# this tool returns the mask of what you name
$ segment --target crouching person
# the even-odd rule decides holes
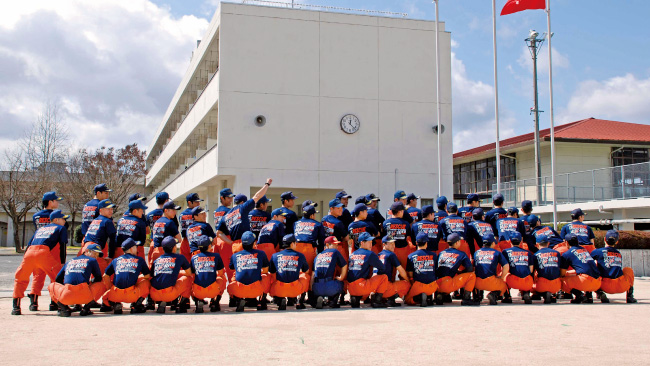
[[[387,289],[383,294],[383,300],[387,302],[388,307],[398,307],[402,305],[395,301],[398,297],[405,298],[411,286],[407,272],[401,265],[398,258],[394,252],[395,246],[395,239],[385,235],[382,239],[383,250],[377,254],[384,265],[384,271],[377,270],[377,274],[385,274],[388,278],[388,284]],[[396,280],[396,274],[399,274],[400,280]]]
[[[483,247],[474,253],[474,264],[476,277],[475,290],[484,291],[488,291],[487,297],[490,305],[498,305],[497,300],[499,296],[504,296],[508,289],[505,279],[509,272],[509,262],[498,248],[495,238],[491,233],[483,238]],[[499,265],[502,267],[500,275],[497,274]],[[511,246],[509,239],[506,243]],[[511,231],[510,235],[514,234]]]
[[[634,274],[632,269],[628,267],[622,268],[622,255],[614,246],[618,243],[619,235],[616,230],[610,230],[606,233],[605,240],[605,247],[597,249],[591,252],[591,255],[596,262],[600,273],[602,277],[601,288],[597,293],[602,303],[610,303],[605,293],[614,294],[627,292],[626,303],[635,303],[638,301],[633,297]]]
[[[230,257],[229,268],[235,271],[233,278],[228,286],[229,295],[233,297],[237,305],[236,312],[243,312],[246,303],[246,299],[259,299],[257,310],[259,311],[267,309],[266,295],[269,291],[270,285],[270,278],[268,275],[269,262],[264,252],[253,248],[256,241],[255,236],[251,231],[247,231],[241,236],[242,250],[235,253]]]
[[[406,303],[410,305],[418,304],[422,307],[426,307],[429,304],[433,305],[433,301],[432,297],[438,287],[436,281],[436,253],[427,250],[428,242],[429,238],[427,232],[421,232],[416,236],[417,250],[408,256],[406,271],[412,284],[410,290],[406,296]]]
[[[191,295],[191,290],[192,282],[190,265],[184,256],[176,253],[178,240],[175,237],[167,236],[162,241],[160,245],[164,253],[154,260],[152,266],[153,277],[151,281],[151,285],[150,296],[153,301],[159,302],[157,313],[165,314],[167,303],[178,300],[178,305],[176,308],[176,313],[186,313],[189,306],[189,299]],[[182,270],[184,271],[183,276],[178,277]]]
[[[532,253],[526,249],[520,247],[521,241],[521,234],[516,232],[511,235],[511,241],[512,247],[503,250],[503,254],[509,262],[509,272],[506,277],[506,283],[510,289],[516,289],[520,291],[525,304],[532,304],[531,294],[529,293],[533,290],[534,281],[532,276],[534,263],[535,259]],[[503,302],[508,303],[513,303],[509,292],[505,294]]]
[[[131,313],[142,313],[146,312],[143,302],[150,292],[150,271],[143,257],[137,255],[139,243],[128,237],[121,245],[121,249],[125,254],[113,260],[108,266],[104,275],[104,282],[108,290],[105,298],[113,309],[114,314],[123,314],[122,303],[131,303],[130,310]]]
[[[191,270],[194,276],[191,293],[195,303],[195,313],[203,313],[203,308],[206,298],[210,299],[209,308],[211,312],[215,312],[220,311],[220,300],[226,288],[226,280],[224,272],[224,264],[219,254],[212,253],[213,247],[213,241],[209,236],[202,235],[193,241],[197,246],[199,253],[193,255],[191,259]]]
[[[447,241],[450,247],[442,251],[438,257],[436,273],[438,289],[436,293],[435,302],[439,305],[443,304],[444,295],[448,295],[460,289],[464,289],[461,305],[468,306],[478,306],[480,303],[473,301],[471,296],[475,286],[476,277],[473,271],[473,266],[469,258],[466,253],[460,250],[462,243],[467,243],[456,233],[452,233],[447,237]]]
[[[538,235],[536,238],[536,242],[539,249],[534,255],[535,259],[534,267],[535,271],[535,276],[534,291],[543,296],[545,304],[556,302],[555,294],[560,291],[561,287],[560,272],[560,253],[553,249],[549,248],[550,241],[548,236]]]
[[[56,302],[58,306],[58,315],[64,317],[68,317],[72,314],[69,306],[78,304],[83,306],[80,312],[81,317],[93,314],[90,308],[90,303],[99,300],[107,289],[102,281],[102,276],[97,259],[103,255],[101,247],[96,244],[91,244],[86,246],[83,254],[71,260],[65,264],[56,277],[56,282],[50,284],[48,288],[52,301]]]
[[[562,279],[562,291],[572,293],[575,297],[570,303],[593,303],[593,298],[592,291],[598,291],[601,287],[601,282],[600,273],[596,264],[588,251],[580,245],[576,235],[570,233],[565,236],[565,239],[569,245],[569,249],[561,255],[560,264]],[[568,271],[568,267],[573,267],[574,271]],[[582,291],[587,292],[584,296]]]
[[[361,300],[367,298],[372,294],[371,306],[374,308],[382,308],[388,306],[382,302],[383,293],[387,290],[388,283],[388,279],[385,274],[372,276],[372,267],[384,271],[384,266],[377,255],[371,251],[372,245],[374,238],[369,233],[365,232],[360,234],[358,240],[360,248],[353,252],[349,258],[349,267],[347,279],[348,285],[348,289],[351,299],[351,307],[359,309]]]
[[[316,299],[314,306],[318,309],[322,309],[327,298],[329,308],[341,308],[337,300],[345,294],[344,285],[344,280],[347,276],[348,266],[346,261],[341,252],[337,249],[340,242],[335,236],[330,236],[325,239],[325,250],[317,255],[314,261],[314,273],[312,277],[312,291]],[[340,275],[336,277],[337,269],[340,268]]]
[[[309,276],[306,272],[310,269],[305,256],[301,253],[296,251],[297,245],[296,240],[293,234],[284,235],[281,245],[281,251],[273,254],[271,258],[269,271],[272,275],[272,281],[269,294],[274,298],[274,302],[278,305],[278,310],[286,310],[288,298],[292,299],[292,304],[296,304],[296,309],[305,309],[305,296],[309,288],[310,281]],[[299,301],[296,303],[295,298],[300,297]]]

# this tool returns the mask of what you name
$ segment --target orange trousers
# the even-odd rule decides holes
[[[438,292],[445,293],[449,294],[458,290],[462,288],[468,291],[473,291],[476,281],[476,277],[475,273],[471,272],[464,273],[458,274],[452,278],[448,276],[441,278],[436,281],[438,286]]]
[[[441,239],[438,244],[438,249],[436,252],[437,256],[438,255],[444,250],[449,248],[449,246],[447,242]]]
[[[395,247],[394,252],[403,268],[406,268],[408,259],[408,256],[416,250],[414,245],[410,244],[409,243],[406,247],[400,248]]]
[[[372,293],[378,293],[382,294],[386,292],[388,285],[388,277],[385,275],[377,275],[367,279],[358,279],[353,282],[347,284],[348,291],[351,296],[361,296],[365,298]]]
[[[42,271],[42,273],[50,278],[51,283],[54,283],[56,276],[61,269],[60,258],[55,259],[48,246],[42,245],[36,245],[34,246],[29,246],[25,253],[22,261],[15,273],[15,281],[13,294],[13,298],[20,298],[24,297],[24,293],[28,286],[29,282],[30,276],[37,271]],[[41,283],[41,288],[44,283],[44,277]],[[34,291],[34,284],[32,287],[32,294]],[[40,295],[40,288],[37,294]]]
[[[476,277],[475,289],[480,290],[491,292],[495,291],[499,291],[502,296],[508,289],[506,282],[499,277],[495,276],[491,276],[484,279]]]
[[[87,304],[93,301],[98,301],[106,291],[106,288],[103,282],[98,282],[90,284],[84,283],[76,285],[67,284],[65,285],[54,282],[49,285],[48,288],[52,301],[61,303],[65,305]]]
[[[191,251],[189,246],[189,242],[187,238],[183,238],[181,243],[180,250],[180,254],[184,256],[185,256],[186,260],[187,258],[188,264],[191,260]]]
[[[229,265],[232,254],[243,249],[241,244],[241,240],[235,241],[232,245],[227,243],[220,239],[217,239],[219,250],[218,252],[220,255],[224,264],[228,279],[231,279],[235,271],[229,268]]]
[[[337,250],[342,254],[346,261],[347,263],[349,260],[349,247],[347,242],[340,242],[337,246]]]
[[[298,242],[296,246],[296,251],[301,253],[304,255],[309,266],[309,272],[310,274],[313,270],[314,260],[317,254],[317,249],[310,243],[302,243]]]
[[[513,247],[510,241],[499,241],[499,242],[496,249],[500,251],[502,251],[505,249]]]
[[[406,296],[405,300],[407,304],[412,305],[414,304],[413,297],[420,294],[424,293],[427,295],[432,295],[438,290],[438,286],[436,281],[426,284],[416,281],[415,280],[410,289],[410,290]]]
[[[150,261],[149,265],[151,269],[153,266],[153,262],[157,259],[163,254],[164,254],[164,249],[161,247],[151,247],[149,253]]]
[[[563,242],[559,244],[557,244],[551,249],[553,249],[559,252],[560,254],[561,255],[569,249],[569,246],[567,242]]]
[[[506,283],[510,289],[516,289],[522,291],[532,291],[534,283],[532,276],[528,276],[523,278],[510,274],[506,274]]]
[[[261,280],[248,285],[246,285],[237,281],[233,278],[227,288],[230,296],[234,296],[238,298],[256,298],[260,296],[265,293],[269,293],[271,282],[271,277],[267,274],[262,274]]]
[[[534,282],[533,291],[540,293],[545,292],[556,293],[560,291],[561,287],[561,280],[562,279],[558,278],[554,280],[549,280],[545,278],[541,277],[537,277]]]
[[[632,269],[626,266],[623,270],[623,275],[615,279],[602,278],[601,285],[600,289],[607,293],[611,294],[622,293],[627,292],[634,284],[634,273]]]
[[[33,271],[32,285],[30,294],[40,296],[43,288],[47,274],[41,269],[38,268]],[[56,262],[60,263],[60,251],[61,249],[60,244],[57,243],[56,245],[50,252]],[[58,272],[62,266],[59,264],[58,268],[55,273],[59,273]],[[62,249],[65,250],[65,248]]]
[[[193,297],[200,299],[204,299],[208,298],[212,299],[218,297],[216,296],[222,295],[226,288],[226,279],[222,277],[217,277],[216,281],[207,287],[203,287],[195,283],[192,286],[191,293]]]
[[[382,238],[376,238],[373,242],[372,248],[371,249],[375,254],[379,254],[383,249],[383,245],[381,239]]]
[[[460,240],[460,245],[459,250],[465,253],[472,262],[473,262],[473,254],[471,250],[470,249],[469,245],[466,240]]]
[[[151,286],[150,293],[151,298],[155,301],[159,301],[170,302],[176,299],[180,296],[187,298],[191,298],[191,293],[193,278],[185,276],[180,276],[177,280],[175,285],[159,290],[152,287]]]
[[[150,280],[140,277],[135,285],[124,289],[120,289],[114,286],[110,287],[104,298],[111,302],[122,303],[132,303],[136,302],[140,298],[145,298],[149,295],[150,291]]]
[[[275,247],[273,244],[269,243],[265,243],[263,244],[258,244],[256,245],[256,249],[263,251],[264,251],[270,263],[273,254],[276,253]],[[226,262],[223,264],[227,266]],[[313,266],[313,262],[312,260],[312,264]]]
[[[594,278],[586,274],[578,274],[580,275],[567,276],[562,278],[562,290],[565,292],[570,292],[574,289],[581,291],[593,292],[599,290],[601,287],[601,278]]]
[[[389,298],[397,294],[400,297],[404,298],[411,288],[411,283],[407,280],[403,280],[391,282],[389,279],[386,290],[383,294],[383,298]]]
[[[270,287],[269,294],[274,297],[285,297],[294,298],[299,296],[309,290],[310,279],[309,275],[305,273],[301,273],[298,280],[288,283],[282,282],[278,280],[273,279]]]
[[[582,247],[590,253],[597,248],[595,248],[595,245],[591,245],[591,244],[589,245],[583,245]]]

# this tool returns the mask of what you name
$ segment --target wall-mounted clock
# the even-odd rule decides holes
[[[341,127],[341,128],[345,133],[350,134],[356,133],[359,130],[360,126],[360,121],[358,117],[352,114],[348,114],[344,116],[343,116],[340,123]]]

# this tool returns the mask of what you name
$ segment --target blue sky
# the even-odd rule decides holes
[[[201,38],[218,5],[216,0],[31,0],[20,2],[0,2],[0,99],[0,145],[10,146],[28,129],[47,100],[57,101],[70,128],[73,144],[90,147],[123,145],[134,142],[147,147],[188,65],[196,40]],[[590,117],[650,124],[650,43],[646,38],[650,30],[650,0],[552,0],[553,17],[554,79],[556,125]],[[491,0],[440,0],[440,15],[452,37],[452,76],[454,151],[458,151],[494,141]],[[501,136],[505,138],[532,131],[533,119],[529,112],[533,104],[531,60],[524,43],[530,29],[546,32],[546,17],[543,11],[536,9],[497,18]],[[295,0],[314,4],[409,13],[408,18],[433,20],[434,15],[432,0]],[[549,126],[547,43],[540,54],[540,104],[542,129]],[[497,0],[498,11],[507,0]]]

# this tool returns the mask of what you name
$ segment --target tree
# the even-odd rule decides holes
[[[67,142],[69,141],[69,137],[66,123],[62,116],[58,103],[48,100],[28,132],[25,136],[19,143],[24,153],[29,167],[36,169],[44,173],[60,172],[68,154]]]

